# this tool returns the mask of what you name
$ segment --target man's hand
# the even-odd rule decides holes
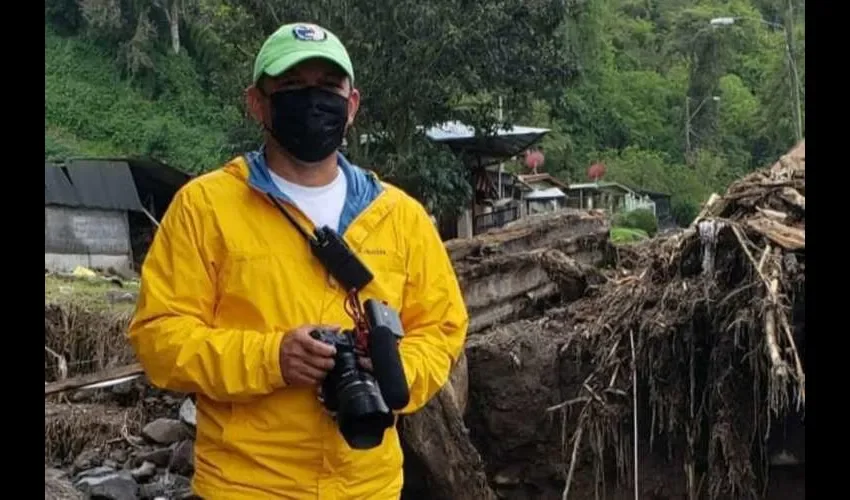
[[[336,352],[335,348],[311,337],[310,332],[317,329],[329,329],[334,330],[339,328],[316,325],[306,325],[288,332],[283,338],[280,348],[280,360],[281,372],[286,383],[290,386],[316,386],[322,382],[326,375],[334,366],[334,356]]]

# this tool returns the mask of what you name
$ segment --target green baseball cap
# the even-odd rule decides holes
[[[274,32],[263,44],[255,60],[253,75],[253,83],[257,83],[260,78],[264,75],[275,77],[282,74],[294,66],[308,59],[315,58],[322,58],[330,61],[341,67],[353,82],[354,78],[353,67],[347,51],[336,35],[314,24],[304,23],[285,24]]]

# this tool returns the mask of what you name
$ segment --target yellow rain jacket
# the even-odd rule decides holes
[[[237,158],[219,169],[192,180],[177,193],[162,221],[143,266],[141,294],[128,334],[150,381],[158,387],[197,394],[197,429],[194,492],[207,500],[314,499],[399,499],[403,480],[401,451],[396,427],[386,430],[382,446],[362,452],[350,449],[317,398],[316,388],[286,387],[279,367],[279,346],[285,333],[303,324],[333,324],[350,329],[354,324],[344,310],[344,293],[310,252],[308,244],[265,195],[276,195],[303,226],[312,230],[312,224],[271,181],[261,150]],[[420,204],[400,190],[348,162],[340,154],[338,162],[349,184],[339,232],[376,277],[361,293],[361,301],[374,296],[399,311],[406,332],[399,348],[412,399],[402,414],[419,410],[445,383],[465,341],[468,317],[452,264],[429,216]]]

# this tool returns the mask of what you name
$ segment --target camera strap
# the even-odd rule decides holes
[[[366,317],[359,299],[357,289],[353,289],[347,293],[344,305],[345,311],[354,322],[355,326],[354,330],[358,348],[363,352],[367,349],[368,343],[366,339],[368,332],[368,327],[366,323]],[[295,228],[313,247],[319,243],[317,238],[308,234],[308,233],[273,195],[269,194],[267,195],[272,202],[284,216]]]
[[[373,280],[374,276],[368,268],[347,245],[342,237],[326,225],[318,229],[311,235],[304,228],[272,194],[267,195],[272,202],[284,216],[307,241],[313,254],[333,278],[348,292],[355,290],[359,291]]]
[[[272,202],[284,216],[306,240],[312,245],[316,245],[316,238],[310,235],[295,219],[285,208],[277,199],[276,197],[271,194],[267,194],[268,197]]]

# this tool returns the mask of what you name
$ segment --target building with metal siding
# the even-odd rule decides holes
[[[45,270],[67,272],[78,266],[100,269],[124,270],[137,268],[143,258],[158,220],[164,212],[173,195],[191,177],[164,165],[149,161],[129,159],[88,159],[71,161],[63,164],[45,164]]]

